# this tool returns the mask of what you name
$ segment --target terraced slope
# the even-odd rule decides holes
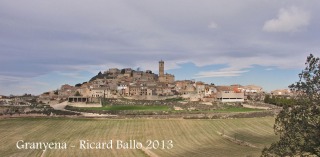
[[[101,119],[66,119],[62,118],[54,119],[35,118],[23,119],[0,119],[0,152],[1,156],[98,156],[148,156],[145,151],[138,149],[128,150],[116,149],[116,140],[121,140],[125,141],[130,139],[142,142],[146,148],[146,140],[157,140],[161,143],[162,140],[173,140],[173,149],[161,149],[161,145],[158,149],[151,149],[149,150],[153,156],[182,156],[180,157],[192,156],[259,156],[263,147],[270,144],[277,139],[273,131],[274,118],[270,117],[268,118],[230,119],[218,120],[195,120],[173,119],[125,119],[121,120]],[[44,152],[41,150],[20,150],[16,148],[16,141],[21,140],[32,142],[66,142],[68,146],[67,150],[48,150]],[[91,142],[103,142],[113,140],[113,149],[95,150],[79,150],[79,140],[88,140]],[[254,147],[239,144],[229,139],[234,138],[239,141],[244,141],[253,145]],[[219,132],[231,138],[226,138],[218,134]],[[72,144],[76,148],[70,148]]]

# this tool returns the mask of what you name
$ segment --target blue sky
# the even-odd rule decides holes
[[[320,1],[316,0],[301,1],[297,0],[245,0],[241,1],[235,0],[216,1],[212,0],[138,0],[134,1],[126,0],[113,1],[109,0],[98,0],[94,1],[80,0],[71,0],[67,1],[59,0],[33,0],[23,1],[1,0],[0,5],[0,95],[19,94],[29,93],[36,94],[59,88],[63,84],[74,84],[87,81],[99,72],[115,67],[121,68],[130,67],[158,72],[158,61],[162,59],[165,63],[166,72],[174,74],[177,79],[193,79],[219,85],[239,84],[244,85],[255,84],[261,86],[267,91],[284,88],[298,80],[298,73],[303,69],[306,57],[311,53],[320,57]]]

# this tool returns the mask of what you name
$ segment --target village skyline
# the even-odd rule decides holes
[[[60,90],[66,86],[80,87],[81,85],[89,83],[93,83],[94,85],[95,79],[93,79],[99,75],[100,74],[104,74],[102,75],[106,76],[105,74],[110,72],[111,71],[120,73],[125,70],[126,72],[129,71],[130,75],[138,73],[144,74],[148,73],[152,74],[152,80],[156,82],[160,82],[171,83],[172,85],[178,82],[193,82],[189,84],[195,84],[200,83],[202,84],[226,87],[229,86],[229,87],[233,86],[244,87],[253,87],[260,90],[258,91],[260,92],[264,92],[271,93],[275,91],[285,91],[289,89],[286,87],[282,88],[278,88],[270,90],[269,91],[265,89],[261,85],[253,83],[242,84],[235,81],[234,83],[230,82],[226,84],[220,84],[217,82],[211,82],[205,79],[200,79],[195,77],[191,78],[184,77],[186,78],[184,79],[180,79],[183,77],[179,76],[176,78],[181,78],[179,79],[175,79],[176,77],[174,74],[170,74],[170,71],[175,71],[174,69],[170,70],[165,69],[164,61],[161,58],[161,61],[159,61],[158,69],[154,69],[152,70],[141,67],[134,68],[128,67],[122,68],[114,67],[107,69],[103,71],[99,71],[97,75],[93,75],[86,80],[79,80],[76,84],[75,82],[69,83],[71,82],[66,82],[61,84],[56,88],[49,89],[45,91],[39,91],[42,92],[38,94],[32,93],[27,92],[18,94],[2,94],[3,96],[16,95],[22,95],[26,94],[39,95],[49,92],[53,92],[57,90]],[[132,80],[126,81],[122,80],[118,80],[117,85],[121,82],[131,83],[135,83],[140,82],[144,83],[149,81],[147,77],[147,80],[140,80],[140,77],[139,80]],[[98,85],[100,83],[97,83],[94,88],[103,87]],[[74,92],[73,94],[67,96],[74,96]],[[231,78],[235,78],[238,76],[235,76]],[[168,76],[170,78],[165,78]],[[161,63],[162,67],[160,68]],[[84,77],[80,77],[78,78],[82,78]],[[103,78],[106,79],[106,77]],[[170,81],[167,80],[169,79]]]
[[[218,76],[198,76],[192,73],[198,68],[191,63],[182,63],[186,66],[182,66],[190,69],[184,69],[182,72],[179,68],[167,69],[167,67],[172,68],[172,63],[169,63],[169,65],[166,64],[165,75],[169,74],[173,76],[173,80],[171,83],[178,81],[193,81],[194,83],[198,82],[202,82],[206,84],[213,84],[217,86],[230,86],[234,85],[245,86],[256,86],[261,87],[263,92],[271,93],[272,91],[283,90],[287,90],[290,84],[282,86],[273,86],[268,82],[258,81],[254,79],[252,80],[246,80],[244,76],[239,74],[236,72],[233,74],[226,72],[218,72],[214,75]],[[134,67],[111,67],[104,70],[99,70],[77,74],[71,73],[63,73],[57,72],[52,80],[54,82],[46,82],[38,83],[37,86],[43,86],[41,85],[47,86],[50,84],[55,84],[55,87],[50,88],[46,88],[42,91],[37,89],[37,92],[27,91],[29,90],[23,90],[23,92],[12,93],[4,92],[0,93],[0,95],[8,96],[11,95],[23,95],[25,94],[40,95],[47,92],[52,92],[60,89],[64,85],[68,85],[75,86],[79,84],[90,82],[90,80],[99,73],[105,73],[111,69],[116,69],[120,71],[125,69],[129,69],[136,72],[147,72],[149,71],[153,73],[158,77],[160,72],[159,68],[155,68],[154,64],[148,68],[138,66]],[[262,68],[257,66],[255,70],[262,70],[269,74],[272,73],[273,69],[260,69]],[[278,77],[284,81],[285,79],[291,80],[296,80],[295,78],[291,79],[287,79],[288,75],[282,78]],[[65,79],[67,80],[62,79],[67,76],[72,78],[71,80]],[[299,72],[301,70],[291,69],[291,71],[295,71]],[[189,75],[194,77],[187,78]],[[254,73],[255,72],[246,71],[250,73]],[[59,75],[64,77],[58,78]],[[57,78],[59,82],[55,82]],[[271,87],[265,86],[269,84]],[[177,74],[179,75],[175,75],[175,71]],[[35,88],[36,86],[32,87]]]

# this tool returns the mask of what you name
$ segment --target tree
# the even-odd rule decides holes
[[[274,127],[275,133],[280,136],[280,140],[272,144],[269,148],[265,148],[262,152],[262,156],[320,156],[320,139],[319,141],[320,133],[320,61],[318,57],[314,57],[311,53],[307,58],[306,64],[306,68],[299,74],[299,81],[294,84],[290,85],[289,87],[296,95],[292,104],[283,106],[283,110],[278,114],[276,118]]]
[[[123,74],[125,74],[125,69],[122,69],[120,73]]]
[[[77,90],[74,96],[81,96],[80,92],[78,91]]]
[[[266,96],[265,94],[264,103],[270,103],[271,101],[271,99],[269,94],[267,94]]]

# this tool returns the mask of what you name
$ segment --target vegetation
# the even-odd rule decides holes
[[[81,96],[81,95],[79,91],[75,91],[77,92],[73,95],[76,96]]]
[[[214,112],[248,112],[261,111],[265,111],[262,109],[256,109],[250,108],[236,107],[228,107],[230,108],[223,109],[211,110]]]
[[[298,95],[293,103],[289,105],[284,105],[282,111],[278,115],[275,122],[274,129],[276,134],[280,135],[280,140],[272,144],[269,148],[265,148],[262,153],[262,156],[320,156],[320,106],[320,62],[319,58],[315,57],[311,54],[308,58],[307,56],[306,67],[299,75],[299,81],[289,86],[293,92],[294,92]]]
[[[181,97],[176,97],[178,98],[170,98],[164,100],[166,101],[184,101],[185,99]]]
[[[0,115],[12,115],[29,114],[36,114],[51,115],[79,115],[81,114],[70,111],[66,111],[56,110],[51,107],[48,105],[32,104],[34,105],[28,106],[30,107],[22,106],[0,106]]]
[[[54,91],[54,94],[57,95],[59,94],[59,90],[58,89]]]
[[[287,106],[295,103],[295,99],[285,97],[281,96],[273,96],[271,97],[270,95],[266,95],[264,101],[266,103],[272,104],[278,106]]]
[[[28,114],[40,114],[49,115],[47,116],[52,115],[81,115],[78,113],[76,113],[69,111],[55,110],[51,108],[43,110],[32,110],[25,113]]]
[[[45,151],[44,156],[138,156],[147,156],[142,150],[138,149],[125,150],[121,149],[116,149],[116,140],[122,140],[126,141],[131,139],[142,142],[146,146],[146,140],[173,140],[173,149],[155,149],[149,150],[158,156],[165,157],[169,157],[173,156],[178,157],[198,156],[205,157],[220,156],[218,157],[243,156],[258,156],[265,145],[269,145],[279,138],[274,135],[272,127],[274,123],[274,118],[270,117],[267,118],[253,118],[214,120],[195,120],[173,119],[123,119],[119,120],[107,119],[90,119],[50,118],[34,118],[0,119],[0,135],[1,139],[0,148],[0,152],[1,156],[41,156],[43,150],[20,150],[16,148],[16,141],[21,140],[29,142],[66,142],[69,148],[65,150],[49,150]],[[113,150],[97,150],[79,149],[79,140],[88,140],[91,142],[103,142],[113,140]],[[249,143],[257,147],[251,147],[242,145],[220,135],[219,132],[227,136]],[[70,148],[72,144],[76,148]]]
[[[154,115],[161,114],[159,115],[166,114],[170,110],[168,106],[132,106],[134,105],[128,106],[120,105],[116,106],[112,106],[94,107],[76,107],[67,105],[65,108],[66,109],[71,111],[82,112],[92,113],[103,114],[123,115]]]
[[[103,74],[102,75],[101,70],[97,75],[91,78],[89,82],[96,80],[96,79],[109,78],[109,75],[107,74]]]
[[[235,118],[258,117],[273,116],[273,111],[268,111],[261,109],[255,109],[247,108],[232,106],[228,106],[223,108],[217,109],[198,109],[193,107],[189,108],[186,108],[182,110],[174,110],[172,106],[164,105],[111,105],[100,107],[76,107],[68,105],[64,108],[71,111],[82,112],[102,114],[110,114],[122,116],[129,116],[129,117],[133,115],[137,116],[152,115],[156,116],[157,115],[165,115],[171,117],[190,118],[197,119],[205,117],[211,119],[228,118],[226,117]],[[233,113],[229,115],[229,113]]]
[[[169,107],[167,106],[136,106],[130,105],[132,106],[111,106],[97,107],[83,108],[81,109],[94,110],[109,110],[113,111],[122,110],[131,110],[148,111],[162,111],[169,110]]]

